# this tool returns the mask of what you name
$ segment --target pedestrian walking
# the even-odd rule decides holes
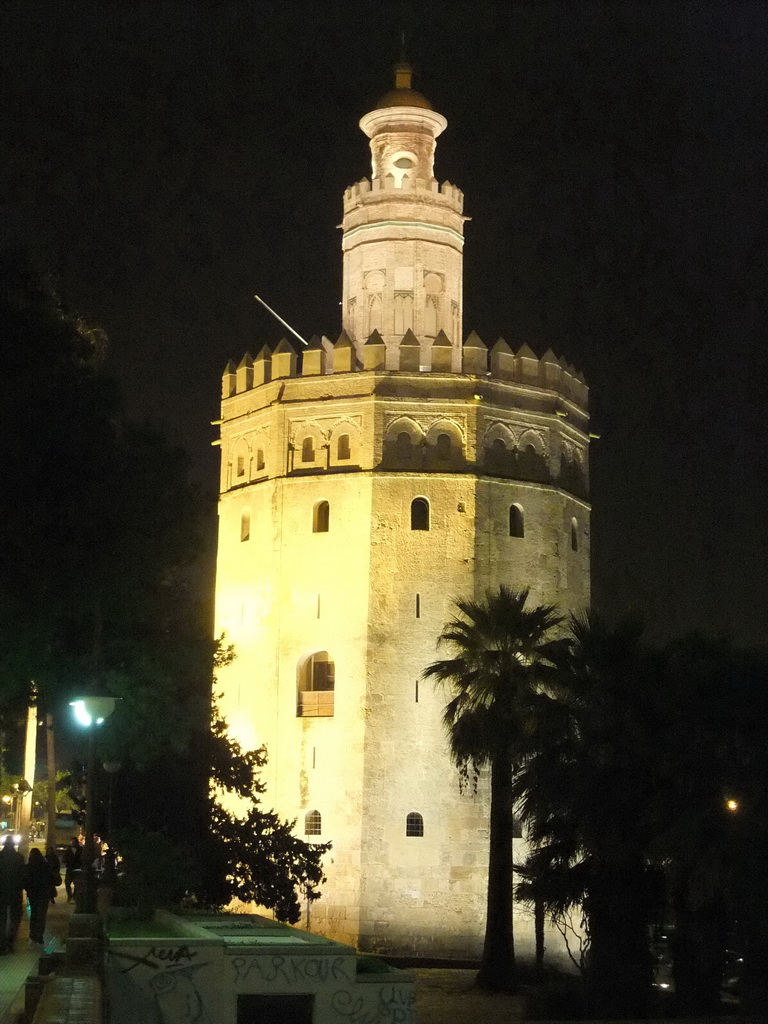
[[[55,903],[57,893],[57,889],[62,883],[60,860],[53,845],[48,845],[45,854],[45,859],[51,871],[52,879],[52,883],[50,897],[50,903]]]
[[[12,840],[9,836],[0,852],[0,953],[4,954],[12,951],[23,913],[23,893],[25,864],[23,858],[14,846]]]
[[[44,940],[44,931],[47,912],[53,880],[51,869],[45,858],[39,849],[34,848],[30,851],[29,859],[24,872],[24,884],[30,908],[30,941],[42,945]]]
[[[71,839],[70,844],[64,852],[63,857],[65,872],[64,883],[68,902],[72,901],[74,894],[74,872],[80,869],[82,865],[82,850],[78,837],[74,836]]]

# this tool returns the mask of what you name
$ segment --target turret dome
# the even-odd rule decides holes
[[[429,101],[419,92],[411,88],[412,67],[404,62],[400,62],[395,67],[395,88],[384,94],[376,104],[375,109],[404,106],[416,107],[429,110],[434,109]]]

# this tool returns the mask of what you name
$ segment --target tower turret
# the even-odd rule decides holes
[[[433,110],[427,99],[411,87],[411,68],[402,62],[395,66],[395,84],[360,121],[360,127],[370,139],[373,175],[346,190],[344,198],[343,237],[343,324],[359,351],[374,329],[382,335],[387,351],[387,369],[397,369],[397,349],[404,334],[411,329],[421,344],[420,368],[431,370],[430,351],[432,341],[442,331],[452,341],[454,371],[461,367],[463,248],[463,193],[446,181],[440,188],[433,172],[436,139],[447,126],[445,117]]]

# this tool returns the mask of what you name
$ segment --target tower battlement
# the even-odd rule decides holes
[[[461,365],[458,371],[451,370],[451,347],[446,335],[420,342],[410,330],[401,338],[395,353],[396,365],[385,366],[385,345],[376,331],[357,349],[343,330],[335,344],[326,337],[313,339],[308,348],[298,355],[285,338],[273,349],[265,343],[259,350],[255,359],[247,352],[238,365],[228,363],[222,377],[222,400],[226,405],[226,400],[281,378],[321,376],[373,371],[392,373],[415,372],[427,375],[459,375],[513,382],[519,385],[553,392],[586,416],[588,412],[588,390],[583,374],[549,349],[539,359],[526,342],[515,352],[502,337],[489,349],[474,331],[468,336],[461,350]],[[426,351],[428,358],[427,364],[420,362]]]
[[[458,214],[463,214],[464,192],[447,180],[441,184],[434,177],[430,179],[413,177],[406,173],[399,179],[392,174],[371,179],[364,178],[347,188],[344,193],[343,204],[345,213],[380,196],[381,193],[395,192],[416,197],[427,198],[431,201],[440,203]]]

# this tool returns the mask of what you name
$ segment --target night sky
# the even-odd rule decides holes
[[[768,553],[766,439],[766,238],[768,5],[762,2],[590,2],[394,4],[36,2],[4,3],[0,16],[4,52],[0,198],[4,243],[25,242],[58,277],[72,306],[101,323],[110,335],[110,369],[122,381],[132,415],[164,420],[192,455],[201,487],[216,490],[218,449],[211,448],[224,363],[284,333],[251,298],[257,291],[304,335],[339,332],[341,195],[345,187],[370,172],[367,141],[356,122],[389,87],[403,25],[416,86],[449,121],[437,148],[436,175],[465,191],[465,334],[474,328],[489,345],[502,335],[516,349],[526,340],[540,355],[549,346],[585,371],[592,389],[593,429],[602,436],[592,446],[593,581],[596,604],[611,614],[642,612],[660,637],[692,628],[765,644]]]

